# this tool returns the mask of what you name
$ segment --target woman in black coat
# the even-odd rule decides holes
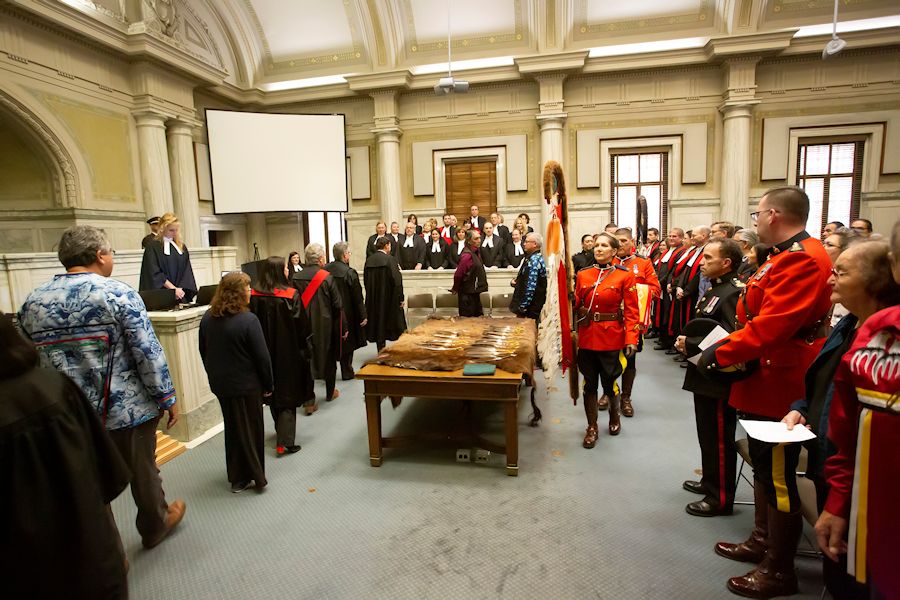
[[[448,268],[456,268],[459,262],[459,258],[461,254],[465,249],[465,237],[467,228],[461,227],[455,231],[455,238],[451,244],[450,244],[448,256]]]
[[[234,272],[226,275],[219,283],[209,309],[201,320],[199,332],[199,348],[212,391],[218,398],[223,413],[227,473],[232,492],[239,493],[250,487],[252,481],[261,490],[267,483],[264,466],[264,431],[262,413],[263,398],[271,395],[273,387],[272,365],[259,320],[248,309],[250,298],[250,278],[246,273]]]
[[[273,256],[266,259],[251,294],[250,309],[258,318],[272,359],[275,382],[273,395],[268,400],[276,431],[276,452],[280,456],[300,450],[301,446],[295,443],[296,431],[296,408],[314,400],[313,380],[309,364],[309,349],[308,340],[312,333],[309,319],[301,301],[299,292],[288,283],[288,269],[283,257]]]
[[[450,248],[440,235],[440,230],[432,228],[430,238],[427,242],[426,249],[425,268],[430,269],[443,269],[449,267],[449,260]]]

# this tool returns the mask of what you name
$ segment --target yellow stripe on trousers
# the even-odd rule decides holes
[[[861,583],[866,583],[866,555],[867,533],[867,503],[869,468],[870,442],[872,411],[866,409],[862,420],[857,451],[859,455],[859,463],[857,473],[859,482],[857,504],[855,572],[856,580]]]
[[[623,374],[627,364],[627,358],[622,350],[619,353],[619,361],[622,368]],[[618,382],[618,377],[614,384],[614,392],[617,396],[620,392],[620,388]]]
[[[791,511],[789,494],[785,478],[785,469],[784,444],[778,443],[772,450],[772,479],[774,486],[776,498],[776,507],[779,512],[789,513]]]

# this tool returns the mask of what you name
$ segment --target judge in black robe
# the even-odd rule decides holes
[[[490,216],[490,220],[493,226],[493,230],[496,235],[500,236],[506,246],[511,242],[511,238],[510,229],[502,223],[500,215],[496,213],[492,213]]]
[[[180,302],[191,302],[195,296],[198,289],[193,272],[187,247],[180,242],[176,228],[174,237],[166,237],[166,232],[172,229],[162,230],[159,238],[148,242],[144,250],[139,282],[139,291],[169,288],[176,290],[176,296]]]
[[[497,267],[502,268],[506,266],[506,254],[504,248],[504,243],[501,237],[493,232],[493,225],[490,223],[486,223],[483,230],[480,257],[484,267]]]
[[[38,356],[33,347],[16,331],[11,318],[0,316],[0,473],[3,483],[0,493],[0,573],[4,598],[71,598],[112,599],[127,598],[125,555],[109,505],[127,486],[131,475],[82,390],[65,375],[53,369],[37,368]]]
[[[448,245],[441,236],[439,230],[436,229],[431,231],[431,236],[426,245],[426,250],[425,267],[428,269],[436,269],[447,268],[449,264],[449,255],[450,249]]]
[[[364,329],[367,323],[367,315],[362,292],[362,288],[357,271],[349,266],[350,251],[346,242],[338,242],[334,247],[334,261],[325,265],[325,269],[330,272],[336,283],[340,294],[348,331],[347,338],[343,341],[340,359],[342,380],[354,379],[353,354],[355,350],[366,346],[368,342],[365,335]]]
[[[312,329],[311,346],[311,363],[313,376],[318,379],[324,379],[326,386],[326,402],[335,399],[339,394],[335,387],[337,364],[340,360],[344,336],[347,332],[347,324],[343,314],[342,299],[333,276],[329,274],[320,283],[311,298],[302,300],[307,311]],[[302,272],[293,274],[292,283],[302,296],[325,265],[325,252],[321,245],[313,243],[306,247],[306,263]]]
[[[448,267],[455,269],[458,264],[460,255],[465,249],[465,229],[460,229],[455,232],[455,237],[453,241],[449,246],[449,253],[448,258],[449,260]]]
[[[400,244],[398,261],[401,269],[406,270],[419,270],[423,268],[425,261],[426,247],[424,239],[419,235],[415,234],[413,223],[407,223],[405,237]]]
[[[390,240],[383,240],[384,245],[374,254],[367,259],[364,268],[364,281],[366,293],[365,303],[368,319],[366,330],[367,339],[371,342],[375,342],[380,351],[388,340],[396,340],[407,328],[403,306],[404,298],[402,275],[396,261],[390,254]]]
[[[513,230],[511,233],[511,240],[510,244],[504,246],[505,254],[506,254],[505,258],[506,266],[518,269],[525,255],[525,251],[522,242],[521,236],[519,230]]]
[[[299,450],[300,446],[295,444],[296,432],[296,408],[305,405],[312,406],[315,400],[313,376],[310,370],[309,340],[312,334],[309,318],[296,289],[290,286],[284,272],[284,262],[282,257],[269,257],[262,269],[251,293],[250,309],[259,320],[271,359],[274,381],[274,393],[263,401],[269,405],[276,431],[276,448],[284,448],[286,453]],[[292,274],[300,275],[304,271],[296,271]]]
[[[375,234],[371,235],[368,239],[366,247],[366,258],[375,252],[375,242],[377,238],[382,236],[387,235],[387,227],[383,221],[379,221],[376,225]]]

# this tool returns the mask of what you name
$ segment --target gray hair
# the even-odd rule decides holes
[[[743,241],[745,243],[750,247],[754,246],[759,243],[759,238],[757,233],[751,230],[745,229],[737,231],[734,235],[734,239],[738,239],[740,237],[739,241]]]
[[[695,226],[692,230],[692,232],[696,233],[700,233],[708,235],[711,233],[711,228],[708,226],[702,225],[698,225],[700,226]]]
[[[304,253],[305,253],[306,263],[316,263],[325,256],[325,249],[321,244],[315,243],[311,243],[306,246]]]
[[[105,254],[111,251],[111,246],[104,230],[89,225],[78,225],[67,228],[63,233],[58,246],[58,257],[60,261],[67,270],[74,267],[84,267],[94,264],[97,260],[97,251]]]
[[[481,236],[478,230],[474,229],[468,229],[467,231],[466,229],[465,242],[467,244],[469,244],[473,238],[477,235]]]
[[[543,240],[541,235],[535,232],[530,233],[526,234],[525,239],[532,239],[538,249],[542,248]]]
[[[341,261],[345,255],[348,251],[349,245],[346,241],[339,241],[333,245],[333,254],[334,260]]]

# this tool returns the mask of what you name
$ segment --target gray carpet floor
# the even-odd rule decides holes
[[[684,371],[661,353],[648,348],[639,356],[634,418],[623,420],[622,434],[611,439],[602,426],[599,444],[591,451],[580,447],[585,425],[582,405],[573,406],[562,387],[548,396],[543,380],[538,382],[538,398],[545,418],[538,428],[528,427],[529,402],[519,404],[520,476],[505,476],[505,456],[492,454],[487,463],[456,463],[454,449],[386,449],[383,467],[369,467],[362,382],[337,382],[343,395],[311,417],[298,417],[299,454],[275,458],[273,426],[266,410],[268,489],[231,494],[225,473],[223,438],[221,434],[165,465],[161,471],[168,499],[184,498],[188,506],[184,522],[156,550],[144,551],[134,526],[135,508],[127,491],[112,505],[131,564],[129,579],[132,599],[376,598],[407,599],[546,598],[674,599],[735,598],[724,587],[728,577],[745,574],[752,566],[718,557],[712,550],[716,540],[744,540],[752,526],[752,506],[739,506],[732,517],[698,518],[685,514],[684,504],[699,498],[681,489],[682,480],[696,477],[699,462],[691,396],[680,389]],[[406,400],[397,411],[384,402],[385,434],[447,426],[460,419],[460,403]],[[822,589],[818,559],[797,558],[803,598],[818,598]],[[484,405],[475,414],[487,436],[502,443],[502,412]],[[356,365],[374,355],[374,345],[357,353]],[[750,499],[752,490],[742,483],[738,499]]]

